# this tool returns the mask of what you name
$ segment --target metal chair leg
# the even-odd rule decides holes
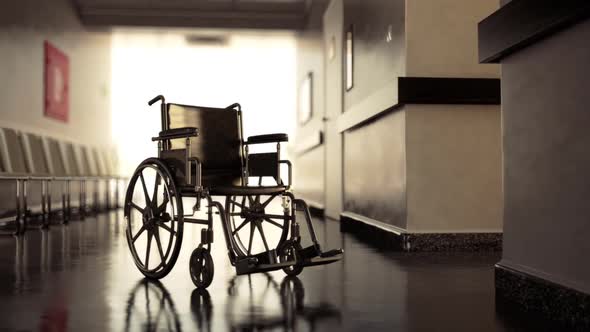
[[[22,221],[21,234],[23,234],[26,232],[28,225],[28,218],[29,212],[28,214],[28,209],[27,184],[27,180],[23,180],[22,185],[22,198],[23,204]]]
[[[16,218],[15,222],[16,226],[15,235],[20,235],[22,231],[21,207],[21,181],[17,179],[16,180],[15,202],[16,204]]]

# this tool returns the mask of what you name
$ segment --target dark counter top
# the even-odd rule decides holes
[[[590,17],[590,0],[513,0],[479,23],[478,27],[479,43],[479,62],[484,63],[498,63],[503,58],[539,40],[589,17]]]

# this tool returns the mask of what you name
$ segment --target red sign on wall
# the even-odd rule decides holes
[[[44,47],[45,56],[44,73],[44,115],[64,122],[68,122],[69,104],[69,59],[64,53],[45,40]]]

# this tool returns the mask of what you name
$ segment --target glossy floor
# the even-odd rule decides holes
[[[54,226],[49,231],[31,230],[22,238],[0,237],[0,331],[196,331],[255,330],[292,331],[492,331],[513,329],[512,323],[496,313],[493,286],[493,264],[500,259],[498,254],[418,254],[384,253],[372,250],[348,234],[339,233],[338,222],[316,220],[316,229],[324,247],[341,247],[345,249],[344,261],[330,265],[305,269],[299,278],[289,279],[282,272],[236,277],[224,250],[222,233],[217,231],[214,249],[215,279],[207,291],[195,291],[188,273],[188,257],[197,243],[198,227],[187,226],[181,255],[173,271],[159,283],[145,281],[132,262],[125,239],[122,214],[114,212],[64,226]]]

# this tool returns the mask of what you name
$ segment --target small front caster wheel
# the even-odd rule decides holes
[[[213,279],[214,273],[214,266],[212,258],[210,252],[204,248],[200,247],[194,250],[191,255],[189,264],[190,264],[189,268],[192,281],[197,288],[204,288],[208,287],[211,283]]]
[[[288,276],[296,276],[300,274],[303,270],[303,266],[299,262],[300,258],[298,252],[298,251],[302,250],[301,246],[298,242],[294,242],[290,240],[284,243],[281,247],[279,254],[279,258],[280,262],[295,261],[296,263],[290,266],[284,267],[283,270]]]

